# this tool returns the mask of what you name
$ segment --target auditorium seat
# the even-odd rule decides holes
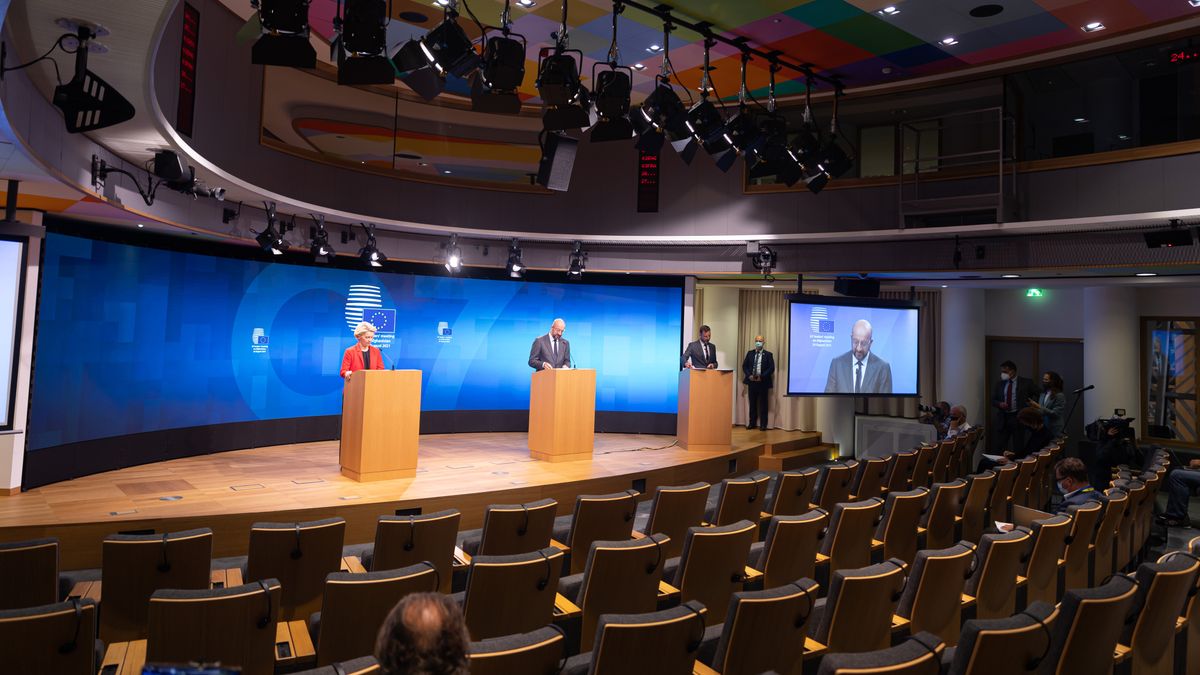
[[[702,482],[681,486],[661,486],[656,488],[645,533],[661,533],[671,537],[664,551],[668,557],[678,556],[683,548],[689,528],[703,523],[710,484]]]
[[[479,534],[464,533],[460,546],[470,556],[480,555],[501,556],[532,552],[550,546],[557,507],[557,501],[548,498],[524,504],[490,504],[485,511],[483,527]]]
[[[884,458],[867,458],[859,462],[851,487],[851,501],[860,501],[867,498],[881,496],[883,489],[883,484],[891,464],[891,456]]]
[[[817,600],[816,583],[810,579],[803,578],[778,587],[757,591],[735,592],[730,600],[723,624],[708,627],[699,654],[699,660],[722,675],[755,675],[769,671],[788,674],[801,662],[805,649],[808,621]]]
[[[757,523],[761,520],[762,510],[766,503],[766,495],[770,477],[768,473],[758,473],[743,477],[722,480],[718,488],[717,506],[705,512],[705,521],[713,525],[722,526],[744,520]]]
[[[950,439],[937,442],[934,454],[934,459],[931,471],[932,473],[932,481],[934,484],[947,482],[956,477],[950,476],[950,468],[956,443],[955,439]]]
[[[996,473],[990,469],[980,473],[966,475],[967,487],[966,493],[962,503],[959,538],[970,542],[978,543],[984,531],[990,523],[987,518],[987,507],[992,489],[996,482]]]
[[[1014,483],[1019,472],[1019,466],[1015,463],[1008,463],[995,468],[996,480],[991,493],[988,504],[988,520],[993,521],[1010,522],[1011,516],[1012,492]]]
[[[243,577],[247,583],[264,579],[277,579],[282,586],[279,614],[283,620],[307,620],[312,613],[320,610],[327,574],[339,572],[346,521],[340,517],[313,521],[292,523],[257,522],[251,526],[246,572]]]
[[[814,506],[812,502],[817,478],[819,474],[819,470],[813,466],[798,470],[780,472],[775,481],[775,487],[766,511],[772,515],[789,516],[807,513]]]
[[[1133,607],[1138,608],[1136,619],[1127,622],[1118,644],[1116,661],[1120,663],[1126,655],[1130,661],[1130,672],[1134,675],[1172,675],[1175,668],[1175,652],[1177,628],[1190,594],[1196,590],[1197,577],[1200,572],[1200,561],[1183,555],[1175,555],[1159,562],[1141,564],[1136,571],[1137,589]]]
[[[895,612],[897,616],[908,619],[911,633],[929,632],[935,635],[949,647],[957,644],[960,629],[962,600],[966,579],[972,575],[975,558],[974,546],[967,542],[961,542],[949,548],[938,550],[923,549],[917,553],[915,561],[910,568],[906,585]]]
[[[914,559],[919,545],[920,520],[928,504],[928,488],[921,487],[914,490],[889,492],[886,496],[881,519],[875,531],[874,538],[883,542],[884,546],[883,553],[884,558],[898,558],[910,565]]]
[[[817,675],[939,675],[945,646],[936,636],[929,633],[918,633],[906,639],[896,646],[875,651],[859,653],[831,653],[824,656]]]
[[[1015,462],[1018,468],[1017,474],[1012,485],[1010,505],[1017,505],[1029,507],[1031,502],[1030,493],[1033,487],[1034,472],[1038,461],[1036,457],[1028,457],[1028,458]]]
[[[1025,583],[1020,574],[1024,568],[1032,542],[1031,534],[1022,528],[1006,533],[991,533],[983,535],[976,552],[979,561],[965,585],[964,592],[975,598],[975,617],[979,619],[1000,619],[1013,615],[1016,605],[1017,587]]]
[[[277,580],[267,579],[244,585],[219,589],[191,590],[159,590],[150,598],[148,614],[150,622],[144,660],[149,663],[220,663],[224,666],[240,668],[243,675],[270,675],[275,671],[277,637],[280,614],[281,587]],[[311,645],[307,644],[304,652],[311,656]],[[117,645],[108,647],[111,654]]]
[[[841,569],[852,569],[870,565],[873,547],[876,543],[872,536],[881,521],[884,499],[874,498],[858,502],[836,504],[831,513],[828,533],[822,541],[821,553],[829,558],[829,573]]]
[[[491,638],[471,642],[469,646],[470,671],[471,675],[557,675],[565,657],[566,640],[562,631],[553,626],[546,626],[530,632]]]
[[[1183,636],[1183,645],[1180,646],[1184,672],[1195,672],[1200,671],[1200,577],[1198,577],[1195,589],[1190,594],[1181,618],[1187,621],[1186,632]],[[1200,535],[1189,541],[1184,552],[1190,552],[1190,555],[1200,557]],[[1162,561],[1181,552],[1168,553],[1159,560]]]
[[[909,485],[913,489],[920,487],[929,487],[932,481],[935,458],[936,453],[938,449],[936,445],[926,444],[922,444],[916,450],[916,456]]]
[[[351,660],[298,672],[292,675],[381,675],[382,671],[376,659],[372,656],[365,656]]]
[[[21,608],[0,610],[0,667],[5,673],[72,675],[94,675],[98,668],[96,631],[97,627],[97,605],[89,598],[74,598],[68,601]]]
[[[363,558],[364,568],[374,571],[380,571],[405,568],[427,560],[434,565],[440,579],[440,591],[449,592],[451,588],[454,551],[461,518],[460,512],[455,508],[428,514],[409,516],[380,516],[377,523],[374,547]]]
[[[1114,550],[1114,561],[1115,571],[1122,571],[1127,569],[1133,559],[1135,550],[1138,546],[1134,540],[1135,534],[1135,523],[1144,503],[1148,496],[1148,492],[1145,483],[1138,479],[1120,480],[1112,482],[1115,488],[1124,490],[1128,495],[1128,502],[1117,529],[1117,535]]]
[[[325,665],[374,653],[375,638],[393,607],[405,596],[412,593],[437,591],[439,585],[438,570],[430,563],[419,563],[406,568],[365,573],[352,573],[338,572],[329,574],[326,580],[321,611],[313,614],[309,619],[310,634],[316,646],[317,665]]]
[[[950,478],[966,477],[972,472],[974,451],[973,431],[954,437],[955,444],[950,463],[950,468],[948,474]]]
[[[859,652],[883,649],[890,646],[894,612],[905,585],[905,566],[902,560],[890,559],[882,563],[857,569],[838,570],[831,573],[831,581],[826,597],[818,601],[809,620],[809,635],[830,652]]]
[[[561,675],[691,675],[696,661],[696,655],[705,631],[705,607],[697,601],[688,601],[676,607],[646,614],[611,614],[602,616],[593,640],[594,650],[568,658]]]
[[[918,456],[918,452],[914,450],[894,453],[892,459],[884,485],[888,493],[906,491],[910,489],[912,476]]]
[[[969,620],[964,623],[958,645],[947,653],[945,659],[948,663],[947,675],[1007,675],[1038,672],[1043,663],[1052,664],[1043,660],[1049,646],[1052,628],[1058,616],[1058,607],[1047,603],[1034,603],[1023,612],[1002,618]]]
[[[1071,516],[1057,515],[1045,519],[1034,521],[1029,528],[1032,540],[1028,561],[1024,571],[1026,579],[1026,605],[1036,602],[1056,603],[1060,594],[1058,589],[1060,561],[1065,551],[1067,539],[1070,535],[1072,524]]]
[[[531,631],[551,623],[555,610],[558,582],[564,554],[559,548],[547,547],[533,552],[500,556],[481,555],[472,558],[465,592],[454,595],[461,601],[470,636],[476,640]]]
[[[1128,493],[1123,490],[1111,488],[1105,492],[1105,508],[1095,534],[1093,554],[1089,574],[1089,587],[1097,585],[1115,571],[1117,539],[1117,532],[1129,503]]]
[[[1041,510],[1046,510],[1049,497],[1047,486],[1049,482],[1048,477],[1052,470],[1052,453],[1046,448],[1034,454],[1034,467],[1026,497],[1026,501],[1023,505]]]
[[[822,510],[814,510],[802,515],[790,516],[773,516],[768,525],[765,541],[752,543],[747,565],[763,573],[762,587],[768,589],[790,583],[801,578],[815,578],[815,568],[822,538],[826,535],[828,516]]]
[[[1059,605],[1059,614],[1050,633],[1052,637],[1043,664],[1070,664],[1069,673],[1110,673],[1113,667],[1114,652],[1127,617],[1132,608],[1138,584],[1128,576],[1116,575],[1103,585],[1088,589],[1068,589]]]
[[[851,485],[858,462],[851,459],[848,459],[825,465],[820,468],[817,482],[815,489],[815,504],[828,511],[832,511],[835,504],[850,501]]]
[[[1099,520],[1104,509],[1103,502],[1091,501],[1083,504],[1069,506],[1066,512],[1072,519],[1071,533],[1068,538],[1064,555],[1063,574],[1063,587],[1060,592],[1068,588],[1085,588],[1089,586],[1089,562],[1094,545],[1093,541]]]
[[[589,651],[601,615],[610,613],[633,614],[650,612],[656,609],[665,558],[666,535],[654,534],[637,540],[610,541],[593,542],[586,556],[579,556],[587,562],[583,573],[562,578],[559,582],[559,593],[582,609],[582,619],[579,648],[570,651]]]
[[[53,604],[59,598],[59,540],[54,537],[30,540],[0,543],[0,610],[22,608]]]
[[[921,525],[926,530],[923,548],[938,549],[947,548],[959,540],[958,533],[958,526],[968,483],[962,479],[955,479],[949,482],[935,483],[930,488],[928,508],[922,518]]]
[[[579,495],[576,500],[573,514],[569,518],[559,518],[553,530],[553,538],[568,545],[569,574],[576,574],[583,571],[591,544],[595,541],[613,541],[626,540],[631,537],[637,506],[636,498],[639,493],[633,489],[622,492],[602,495]]]
[[[742,589],[744,583],[750,579],[746,564],[750,548],[758,529],[757,523],[743,520],[726,526],[689,528],[681,557],[668,560],[664,569],[664,578],[672,585],[680,590],[681,601],[695,600],[707,607],[726,607],[732,593]],[[710,612],[707,619],[718,623],[724,618],[719,612]]]
[[[103,540],[102,551],[100,638],[106,642],[125,641],[145,638],[147,634],[147,604],[153,593],[160,589],[208,589],[211,582],[210,564],[212,547],[212,532],[208,527],[172,533],[140,535],[110,535]]]

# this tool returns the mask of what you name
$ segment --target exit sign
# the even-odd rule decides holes
[[[1037,288],[1031,288],[1026,291],[1026,297],[1044,297],[1044,290]]]

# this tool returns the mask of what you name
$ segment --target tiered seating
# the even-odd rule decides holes
[[[52,673],[66,675],[86,675],[97,673],[97,607],[94,600],[75,598],[68,601],[17,609],[0,609],[0,662],[6,672],[21,673]]]
[[[59,596],[59,540],[54,537],[34,540],[4,543],[0,544],[0,610],[25,608],[55,603]]]
[[[368,569],[375,571],[400,569],[424,562],[432,563],[438,574],[441,592],[451,592],[452,568],[461,515],[457,508],[429,514],[409,516],[380,516],[377,523],[374,545],[370,552],[363,556],[362,563]]]

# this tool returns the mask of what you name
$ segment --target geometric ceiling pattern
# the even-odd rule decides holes
[[[1195,15],[1199,10],[1184,0],[877,0],[675,0],[668,3],[682,20],[710,22],[725,37],[747,37],[753,46],[765,51],[778,50],[791,62],[810,64],[818,74],[841,78],[847,89],[926,75],[940,74],[1066,47]],[[661,21],[650,15],[628,6],[618,18],[618,44],[623,65],[643,64],[645,69],[635,73],[634,101],[652,91],[662,56],[649,50],[663,41]],[[611,0],[575,0],[569,3],[568,30],[571,48],[584,52],[583,79],[588,82],[593,64],[606,61],[611,39]],[[529,9],[512,2],[513,31],[524,35],[528,41],[525,81],[519,93],[525,102],[538,103],[534,82],[539,49],[553,45],[549,34],[558,29],[562,4],[557,0],[539,0]],[[443,20],[442,9],[430,1],[392,0],[392,19],[388,27],[389,48],[429,31]],[[670,58],[681,82],[693,91],[698,86],[703,58],[702,36],[684,29],[676,29],[670,36]],[[733,48],[720,43],[712,49],[713,81],[721,98],[735,97],[739,84],[739,57]],[[314,32],[328,42],[332,37],[336,0],[312,0],[309,22]],[[766,96],[769,64],[757,58],[748,65],[747,82],[753,96]],[[469,6],[484,25],[498,25],[503,0],[474,0]],[[804,84],[800,74],[786,69],[777,75],[777,93],[781,96],[802,93]],[[480,34],[459,2],[460,23],[474,40]],[[449,94],[468,94],[465,81],[448,82]],[[1100,21],[1106,29],[1087,33],[1082,26]],[[942,44],[952,36],[957,44]],[[897,11],[884,14],[885,6]]]

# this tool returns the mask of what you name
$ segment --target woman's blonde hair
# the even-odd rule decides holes
[[[377,332],[376,327],[372,324],[364,321],[359,323],[355,328],[354,335],[357,338],[363,334],[368,332],[373,333]]]

